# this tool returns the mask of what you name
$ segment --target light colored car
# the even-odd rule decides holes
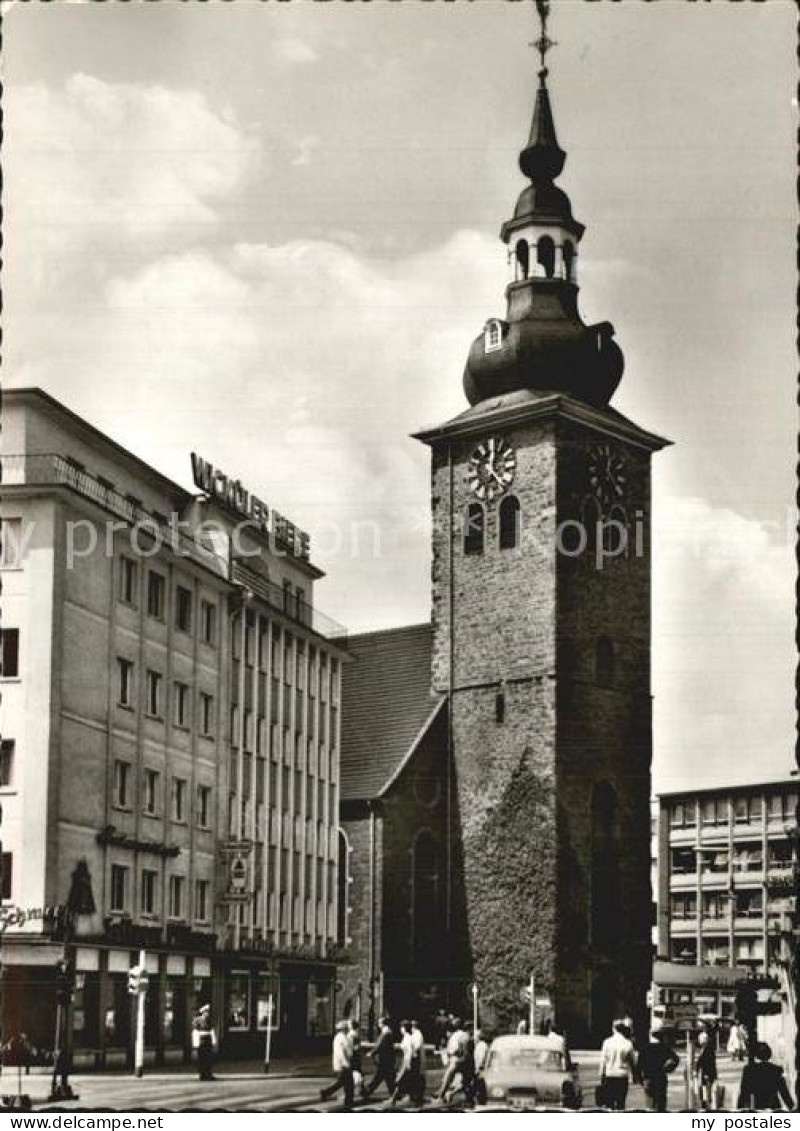
[[[581,1107],[583,1098],[578,1076],[578,1069],[569,1059],[568,1055],[556,1046],[550,1038],[538,1036],[510,1035],[496,1037],[491,1045],[483,1075],[488,1105],[500,1103],[511,1105],[554,1105],[577,1109]]]

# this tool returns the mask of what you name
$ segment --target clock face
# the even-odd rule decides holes
[[[477,498],[491,504],[495,498],[507,490],[513,481],[516,468],[516,456],[510,445],[501,438],[491,437],[477,446],[470,457],[468,470],[469,486]]]
[[[590,491],[602,506],[604,510],[623,499],[627,482],[625,462],[609,445],[601,445],[590,449],[588,456],[588,474]]]

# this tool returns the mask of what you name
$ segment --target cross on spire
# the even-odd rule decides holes
[[[536,0],[536,6],[541,26],[540,37],[528,45],[536,48],[540,55],[541,68],[538,75],[542,81],[547,77],[548,71],[546,65],[546,54],[553,47],[557,45],[557,41],[551,40],[547,34],[547,22],[550,12],[550,0]]]

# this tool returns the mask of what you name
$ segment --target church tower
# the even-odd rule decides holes
[[[433,689],[450,704],[449,828],[449,923],[455,954],[467,956],[463,968],[479,985],[483,1023],[510,1025],[526,1012],[520,992],[534,975],[537,995],[551,999],[537,1013],[551,1015],[574,1043],[607,1035],[613,1017],[629,1013],[642,1025],[651,971],[650,812],[651,721],[650,668],[650,457],[667,443],[609,407],[625,364],[610,322],[586,325],[578,312],[578,248],[584,231],[557,181],[567,157],[558,144],[545,67],[547,4],[539,0],[541,68],[530,136],[518,162],[528,182],[501,231],[512,265],[505,318],[490,317],[469,350],[463,382],[469,407],[453,419],[416,435],[432,452],[433,564]]]

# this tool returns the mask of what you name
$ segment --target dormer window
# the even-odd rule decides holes
[[[502,344],[502,327],[499,319],[492,319],[487,322],[485,329],[485,350],[487,353],[499,349]]]

